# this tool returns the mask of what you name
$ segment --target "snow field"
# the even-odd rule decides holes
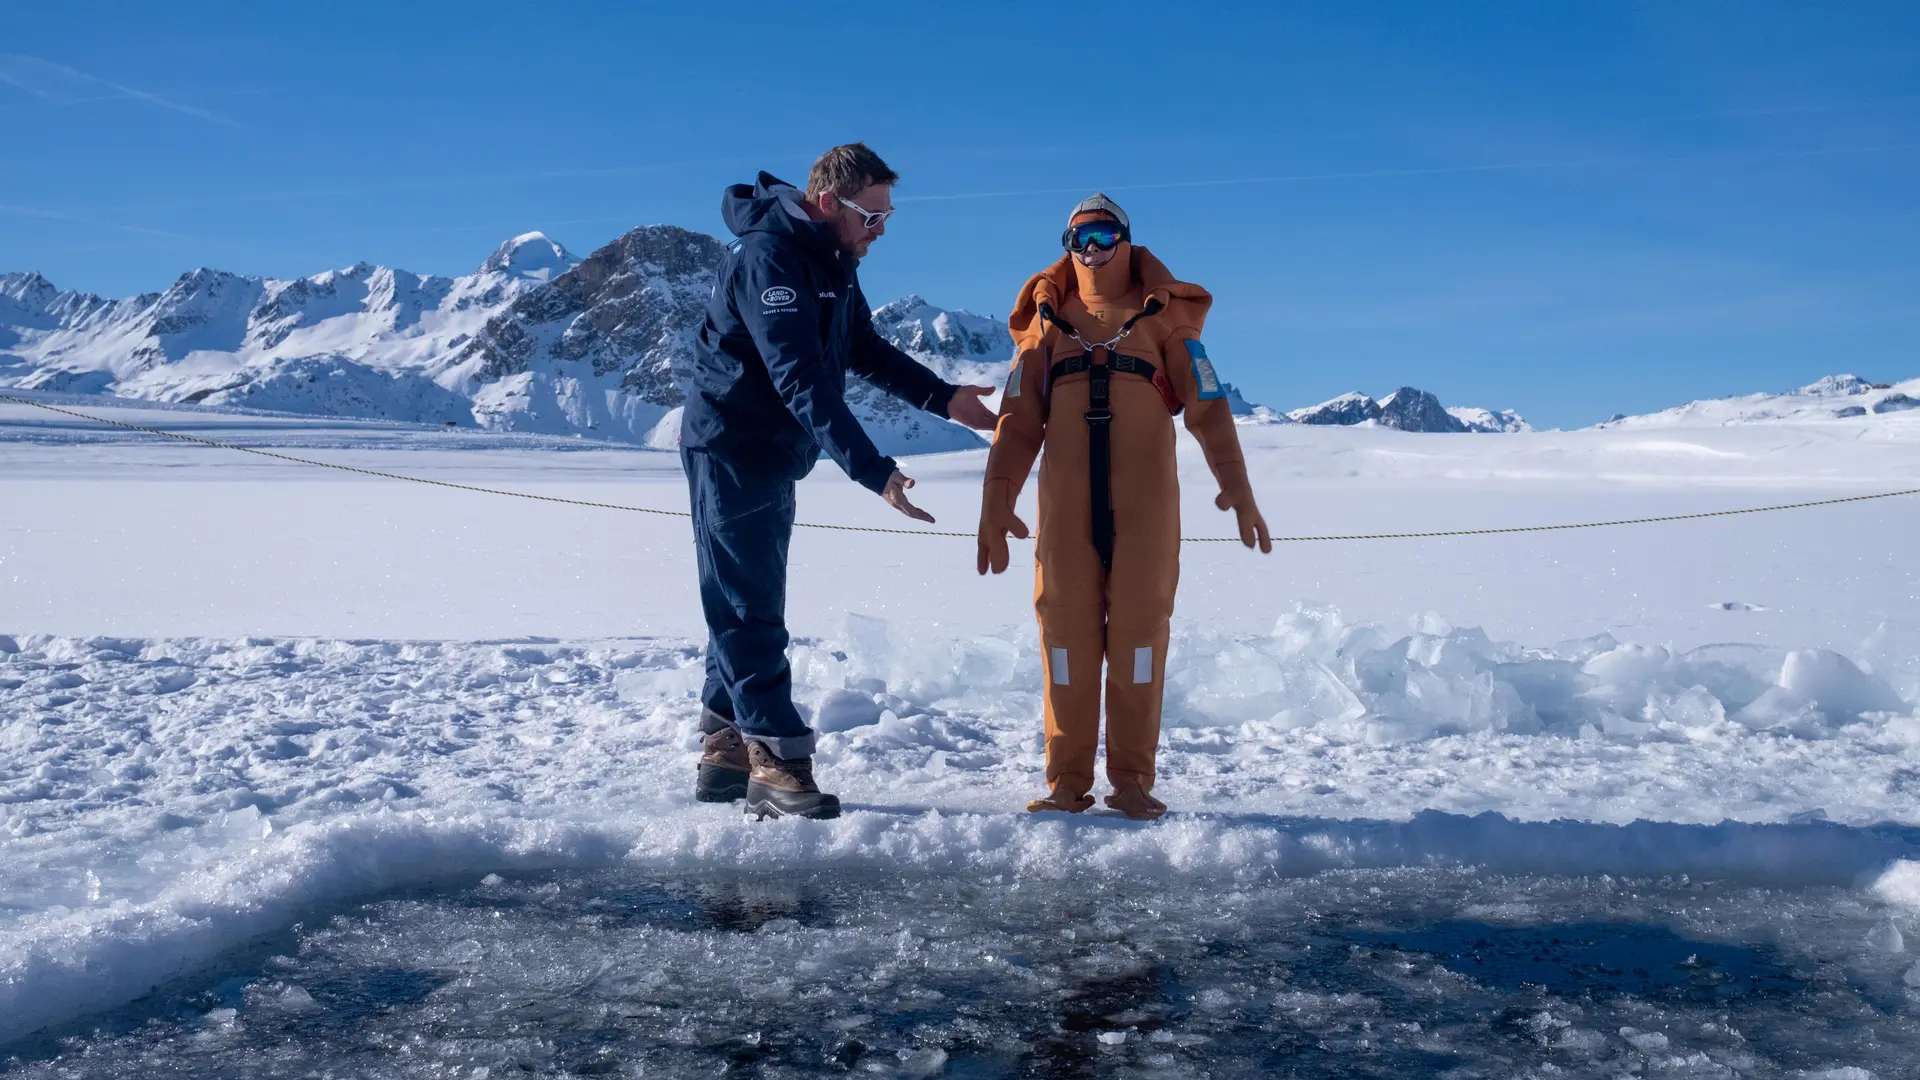
[[[1038,697],[1023,674],[1038,667],[1030,632],[948,642],[853,615],[841,640],[795,644],[797,694],[825,731],[817,761],[853,811],[838,822],[753,826],[736,809],[690,802],[701,659],[691,646],[646,641],[457,643],[0,638],[0,818],[9,870],[0,904],[0,1040],[121,1000],[302,916],[393,888],[494,871],[621,866],[666,870],[868,867],[1045,877],[1089,873],[1131,880],[1289,876],[1345,867],[1471,865],[1517,873],[1703,874],[1776,883],[1862,885],[1901,857],[1920,859],[1920,831],[1871,823],[1908,822],[1920,771],[1908,766],[1920,723],[1892,685],[1836,654],[1719,648],[1683,654],[1590,640],[1564,654],[1489,641],[1483,632],[1431,626],[1389,642],[1384,627],[1346,625],[1337,612],[1305,607],[1282,616],[1264,639],[1185,634],[1170,652],[1170,708],[1160,791],[1182,814],[1151,829],[1115,818],[1043,819],[1016,812],[1039,785]]]
[[[1040,820],[1017,812],[1040,787],[1038,668],[1026,573],[975,578],[969,541],[800,533],[792,570],[797,694],[822,728],[821,775],[849,801],[844,819],[759,826],[689,799],[701,638],[684,522],[528,503],[334,474],[93,430],[16,406],[0,406],[0,1042],[117,1006],[302,920],[320,921],[389,890],[502,875],[887,873],[1052,888],[1076,881],[1185,889],[1210,898],[1340,873],[1382,873],[1381,888],[1415,888],[1436,867],[1519,878],[1682,875],[1842,897],[1797,905],[1867,905],[1847,946],[1900,978],[1902,952],[1864,944],[1920,933],[1919,787],[1920,581],[1900,539],[1920,523],[1915,499],[1642,529],[1436,542],[1286,547],[1264,561],[1229,544],[1184,551],[1159,791],[1180,813],[1149,827],[1110,817]],[[1263,507],[1278,531],[1315,533],[1510,525],[1735,507],[1906,487],[1920,471],[1920,413],[1774,427],[1452,436],[1274,426],[1243,429]],[[671,510],[685,504],[675,458],[566,440],[85,402],[126,419],[411,474]],[[909,461],[942,528],[970,529],[978,504],[978,453]],[[898,517],[825,467],[803,485],[802,519],[893,526]],[[1196,454],[1181,457],[1189,534],[1224,533]],[[1639,1044],[1543,1008],[1539,1039],[1597,1030],[1614,1050]]]

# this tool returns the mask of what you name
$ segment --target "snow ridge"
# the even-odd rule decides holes
[[[1920,378],[1894,384],[1872,382],[1851,374],[1830,375],[1811,384],[1779,393],[1763,393],[1717,399],[1699,400],[1658,412],[1637,416],[1617,415],[1596,428],[1668,428],[1733,426],[1758,423],[1870,419],[1920,408]]]

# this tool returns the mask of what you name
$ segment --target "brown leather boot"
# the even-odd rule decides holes
[[[1167,806],[1149,794],[1139,781],[1129,778],[1116,781],[1114,794],[1105,797],[1104,801],[1109,808],[1116,810],[1133,820],[1156,820],[1167,812]]]
[[[727,726],[704,736],[704,752],[699,764],[695,799],[704,802],[730,802],[746,797],[751,765],[746,743],[735,727]]]
[[[1063,785],[1056,784],[1047,796],[1031,801],[1027,805],[1028,812],[1033,813],[1056,811],[1071,813],[1080,813],[1091,807],[1095,800],[1089,795],[1075,795]]]
[[[749,740],[747,746],[751,769],[746,795],[746,812],[760,818],[790,816],[820,819],[836,818],[840,811],[840,804],[836,795],[821,792],[813,779],[811,757],[778,758],[763,743]]]

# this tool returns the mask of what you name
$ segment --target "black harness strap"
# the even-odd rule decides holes
[[[1137,314],[1128,320],[1112,340],[1091,345],[1047,304],[1039,305],[1038,315],[1081,344],[1084,353],[1055,363],[1049,370],[1046,385],[1049,393],[1054,379],[1085,370],[1089,375],[1089,405],[1084,417],[1089,427],[1089,477],[1093,543],[1105,571],[1111,573],[1115,538],[1115,518],[1112,501],[1111,434],[1111,375],[1116,372],[1136,375],[1152,380],[1157,371],[1144,359],[1114,354],[1112,347],[1127,336],[1140,319],[1157,314],[1162,308],[1158,300],[1152,300]],[[1105,350],[1106,362],[1100,362],[1095,352]]]
[[[1124,355],[1112,355],[1106,366],[1114,373],[1136,375],[1151,381],[1157,377],[1157,370],[1153,364],[1141,358]],[[1052,365],[1048,373],[1048,386],[1064,377],[1088,371],[1094,366],[1089,352],[1061,360]]]
[[[1111,572],[1114,546],[1115,528],[1111,489],[1111,433],[1110,380],[1111,364],[1093,363],[1091,353],[1085,355],[1089,363],[1090,390],[1089,403],[1085,418],[1089,426],[1091,519],[1093,544],[1100,558],[1104,570]]]

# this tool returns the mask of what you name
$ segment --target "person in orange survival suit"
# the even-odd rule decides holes
[[[1153,796],[1167,648],[1179,568],[1180,525],[1173,417],[1183,411],[1220,488],[1216,506],[1236,513],[1242,542],[1270,553],[1272,543],[1251,489],[1228,401],[1199,337],[1212,296],[1199,286],[1177,280],[1146,248],[1131,244],[1129,219],[1117,204],[1099,193],[1076,206],[1062,240],[1069,253],[1024,285],[1008,323],[1017,347],[986,470],[978,548],[978,572],[1004,572],[1010,560],[1006,535],[1028,536],[1013,507],[1034,461],[1041,451],[1035,597],[1045,680],[1046,797],[1030,802],[1028,810],[1080,812],[1090,807],[1100,726],[1102,660],[1106,660],[1107,774],[1114,789],[1106,804],[1134,819],[1157,819],[1167,807]]]

